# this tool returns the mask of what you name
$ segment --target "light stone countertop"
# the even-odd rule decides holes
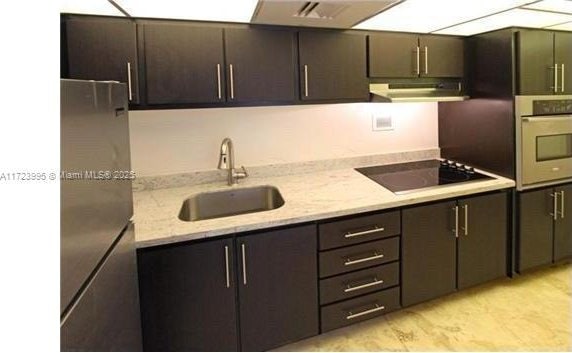
[[[352,169],[333,170],[273,177],[250,177],[241,180],[237,188],[270,185],[278,188],[285,202],[283,206],[274,210],[193,222],[187,222],[177,219],[183,201],[194,194],[229,189],[225,179],[212,183],[134,192],[134,218],[136,233],[136,246],[140,248],[179,242],[311,221],[391,208],[437,200],[514,187],[515,181],[478,170],[480,172],[494,177],[494,179],[455,184],[399,195],[392,192]]]

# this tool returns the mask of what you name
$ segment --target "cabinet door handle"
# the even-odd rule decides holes
[[[376,250],[373,255],[368,257],[355,260],[351,260],[350,258],[346,258],[346,260],[344,264],[346,266],[348,266],[360,263],[371,261],[382,258],[385,256],[382,254],[378,254]]]
[[[558,209],[558,198],[559,192],[555,192],[550,194],[550,195],[553,199],[553,212],[549,214],[553,217],[554,222],[555,221],[556,221],[558,217],[559,212]]]
[[[416,75],[420,75],[420,49],[418,45],[416,48]]]
[[[429,73],[429,69],[428,52],[428,47],[426,46],[424,47],[425,51],[424,55],[425,57],[425,74],[427,75]]]
[[[305,94],[304,92],[305,97],[308,97],[309,93],[308,86],[308,65],[304,65],[304,82]]]
[[[225,272],[226,278],[226,288],[230,288],[230,275],[229,270],[230,272],[229,263],[229,250],[228,246],[225,246],[225,262],[226,274]]]
[[[556,63],[554,66],[554,93],[557,93],[558,91],[558,66]]]
[[[231,99],[234,99],[234,78],[233,65],[231,64],[229,64],[230,82],[230,95]]]
[[[246,254],[245,243],[241,244],[242,257],[242,261],[243,279],[243,284],[246,285],[247,283],[247,277],[246,258]]]
[[[374,308],[353,314],[352,311],[349,311],[347,316],[346,317],[347,320],[350,320],[356,318],[373,313],[380,311],[385,310],[385,308],[384,306],[380,306],[377,304],[376,303]]]
[[[346,238],[351,238],[353,237],[366,235],[379,232],[383,232],[385,230],[384,227],[380,227],[374,226],[374,229],[358,232],[352,233],[354,232],[348,232],[343,236]]]
[[[348,284],[346,289],[344,289],[344,293],[347,293],[366,288],[373,286],[380,285],[384,283],[384,281],[382,280],[378,280],[377,277],[374,277],[373,281],[362,285],[355,286],[351,286]]]
[[[561,203],[560,207],[561,209],[560,211],[561,219],[564,219],[565,217],[565,193],[563,189],[561,192],[560,190]]]
[[[131,66],[130,62],[127,62],[127,69],[128,89],[128,93],[129,101],[132,101],[132,92],[131,73]]]
[[[463,207],[462,205],[464,212],[464,225],[463,229],[464,231],[464,235],[467,236],[468,234],[468,230],[469,228],[468,223],[469,219],[468,214],[469,213],[468,210],[469,210],[468,205],[464,205]]]
[[[561,64],[561,92],[563,93],[565,90],[565,65],[563,64]]]
[[[218,98],[219,100],[222,99],[221,79],[221,65],[219,64],[217,64],[217,88]]]
[[[455,215],[455,225],[453,230],[452,230],[455,235],[456,238],[460,237],[459,236],[459,208],[460,207],[456,206],[452,209],[454,211]]]

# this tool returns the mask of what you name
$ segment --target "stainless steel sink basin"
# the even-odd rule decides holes
[[[243,214],[266,211],[276,209],[283,205],[284,201],[278,189],[272,186],[262,186],[256,187],[224,190],[215,192],[201,193],[186,199],[183,203],[179,213],[179,219],[183,221],[194,221],[224,217]]]

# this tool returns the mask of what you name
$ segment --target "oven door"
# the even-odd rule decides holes
[[[556,115],[552,116],[540,116],[522,117],[522,182],[523,186],[562,179],[572,178],[572,115]]]

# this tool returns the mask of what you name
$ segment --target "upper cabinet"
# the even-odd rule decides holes
[[[296,87],[296,39],[295,32],[286,30],[243,28],[226,28],[225,33],[225,52],[228,77],[227,92],[228,101],[233,102],[275,102],[293,101],[297,100]]]
[[[192,24],[175,22],[177,23],[146,23],[142,25],[143,30],[144,55],[146,82],[147,104],[177,104],[225,102],[225,86],[223,43],[223,29],[214,27],[202,27]]]
[[[355,100],[368,100],[369,92],[366,68],[366,36],[361,34],[353,34],[330,31],[300,31],[299,36],[300,91],[301,99],[310,101],[317,100],[336,100],[340,99]]]
[[[145,67],[147,90],[147,104],[190,104],[197,103],[291,101],[296,100],[295,67],[295,32],[283,30],[241,28],[226,28],[183,23],[143,23]]]
[[[62,70],[62,77],[74,79],[97,80],[112,80],[122,82],[127,84],[129,103],[139,103],[138,68],[136,26],[134,20],[117,18],[104,18],[85,16],[70,16],[64,18],[62,30],[63,39],[61,48],[64,50]]]
[[[535,95],[568,94],[572,93],[572,51],[572,33],[562,32],[556,32],[540,30],[522,30],[517,33],[517,48],[518,92],[522,95]]]
[[[402,33],[391,33],[377,33],[369,35],[369,76],[377,78],[409,78],[426,77],[431,78],[454,77],[463,77],[464,69],[464,39],[456,37],[429,35],[422,35]]]

